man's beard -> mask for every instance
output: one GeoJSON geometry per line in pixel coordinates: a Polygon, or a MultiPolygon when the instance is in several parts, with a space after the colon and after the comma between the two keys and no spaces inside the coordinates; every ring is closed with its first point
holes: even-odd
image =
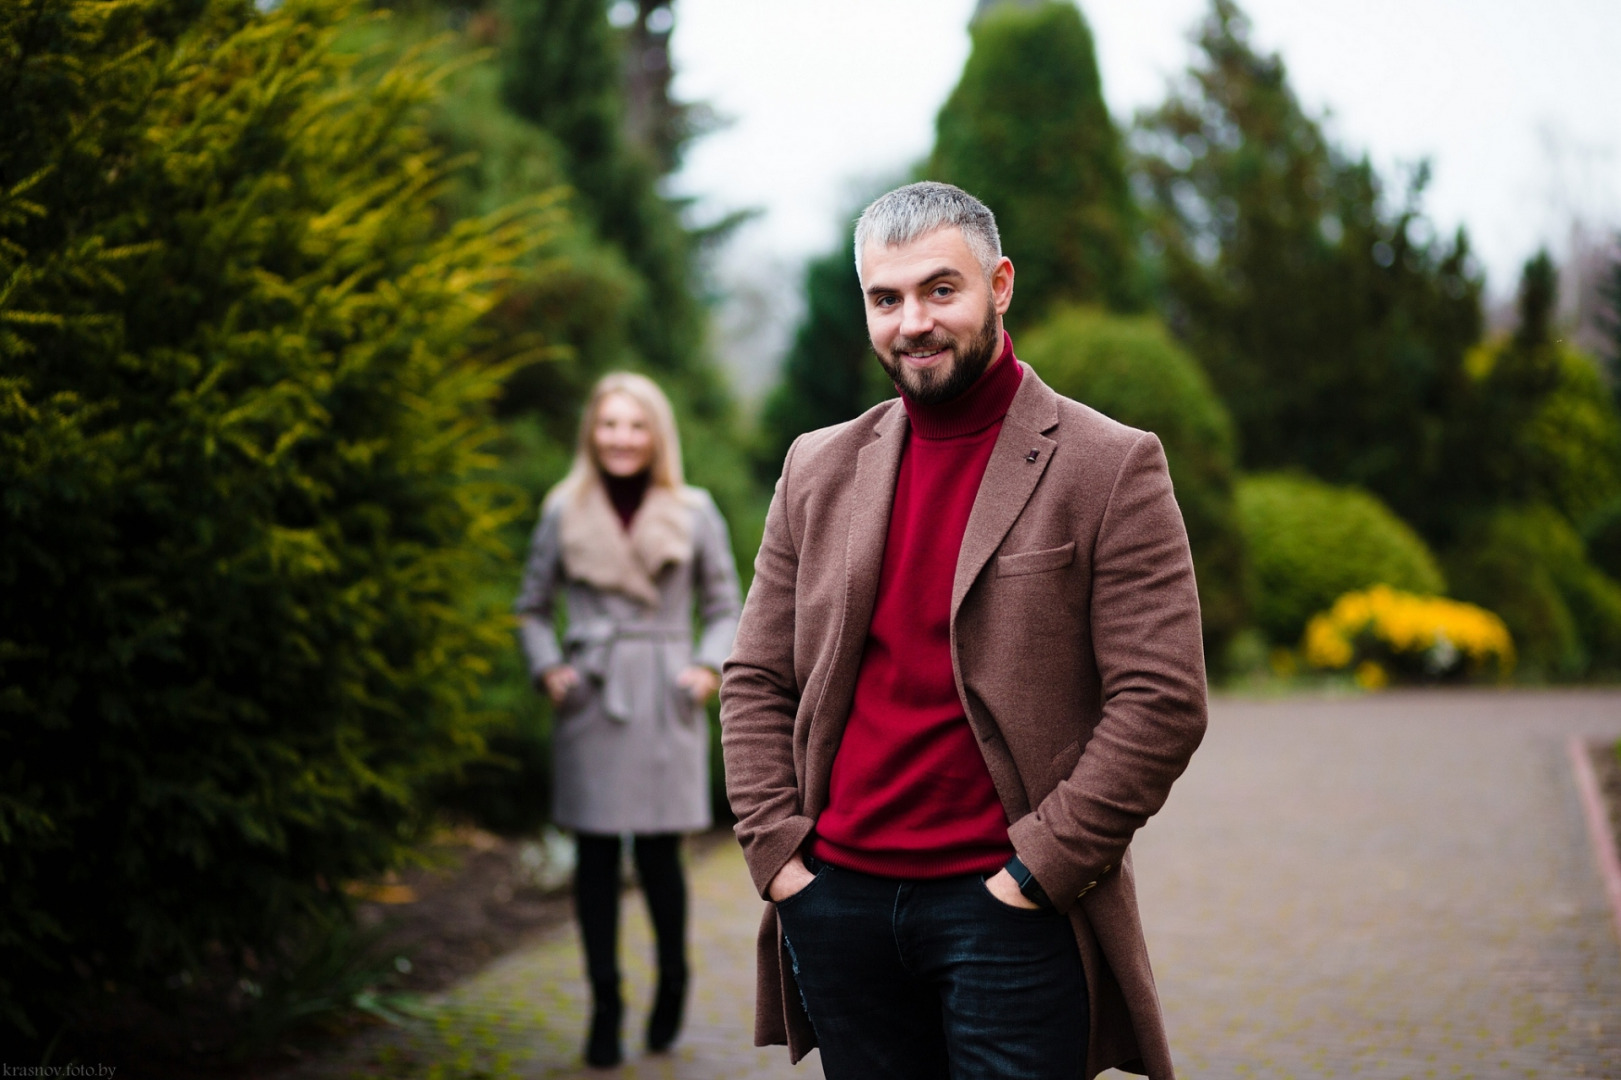
{"type": "Polygon", "coordinates": [[[995,306],[987,305],[987,316],[979,332],[965,344],[960,345],[951,338],[937,333],[914,339],[897,339],[889,355],[874,349],[882,367],[903,393],[914,402],[926,405],[940,404],[956,398],[976,382],[1000,353],[1002,342],[997,330],[995,306]],[[939,366],[919,370],[907,367],[900,354],[904,352],[932,351],[943,348],[952,349],[951,365],[943,369],[939,366]]]}

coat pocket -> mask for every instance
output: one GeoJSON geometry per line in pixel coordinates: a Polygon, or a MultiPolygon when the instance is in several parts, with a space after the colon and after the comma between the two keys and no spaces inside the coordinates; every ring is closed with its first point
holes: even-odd
{"type": "Polygon", "coordinates": [[[1072,541],[1056,548],[997,556],[997,576],[1002,577],[1042,573],[1067,567],[1074,562],[1076,544],[1072,541]]]}
{"type": "Polygon", "coordinates": [[[676,719],[686,726],[691,727],[695,726],[704,714],[704,706],[695,699],[690,690],[672,680],[668,684],[668,691],[670,706],[676,719]]]}
{"type": "Polygon", "coordinates": [[[1080,759],[1082,749],[1080,740],[1078,739],[1069,744],[1052,759],[1049,765],[1049,792],[1068,779],[1073,772],[1080,759]]]}

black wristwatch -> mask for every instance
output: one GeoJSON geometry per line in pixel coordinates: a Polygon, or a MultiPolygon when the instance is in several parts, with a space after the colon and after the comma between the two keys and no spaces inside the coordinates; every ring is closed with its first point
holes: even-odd
{"type": "Polygon", "coordinates": [[[1024,896],[1044,910],[1055,910],[1053,904],[1031,872],[1015,854],[1007,862],[1004,868],[1011,876],[1024,896]]]}

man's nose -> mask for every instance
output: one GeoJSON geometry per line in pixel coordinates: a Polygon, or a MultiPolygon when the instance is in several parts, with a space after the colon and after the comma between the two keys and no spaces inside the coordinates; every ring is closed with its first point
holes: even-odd
{"type": "Polygon", "coordinates": [[[933,326],[932,315],[925,304],[914,298],[907,298],[903,303],[900,331],[906,337],[916,337],[929,333],[933,326]]]}

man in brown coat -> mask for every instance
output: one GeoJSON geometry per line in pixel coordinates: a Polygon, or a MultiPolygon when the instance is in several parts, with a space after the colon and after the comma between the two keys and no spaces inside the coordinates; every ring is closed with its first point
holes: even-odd
{"type": "Polygon", "coordinates": [[[722,691],[722,739],[730,800],[753,881],[768,904],[759,937],[756,1044],[787,1043],[794,1061],[819,1044],[827,1077],[1091,1077],[1112,1065],[1169,1078],[1172,1068],[1136,905],[1129,844],[1185,767],[1206,726],[1206,692],[1195,582],[1186,537],[1159,441],[1056,394],[1016,358],[1001,321],[1012,300],[1014,275],[987,207],[950,185],[923,182],[877,199],[857,223],[856,255],[874,351],[901,394],[850,422],[801,436],[785,459],[722,691]]]}

